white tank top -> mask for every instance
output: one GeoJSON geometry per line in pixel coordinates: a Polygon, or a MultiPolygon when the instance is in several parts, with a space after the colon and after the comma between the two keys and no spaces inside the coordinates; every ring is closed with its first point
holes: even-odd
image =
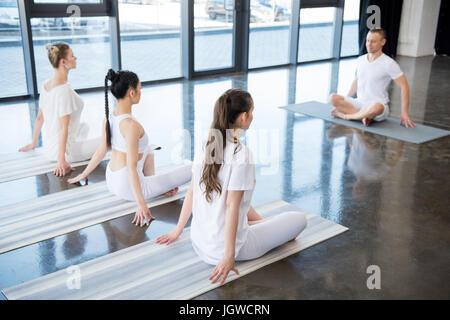
{"type": "MultiPolygon", "coordinates": [[[[109,119],[110,120],[111,138],[111,145],[112,149],[118,150],[118,151],[126,153],[127,149],[126,148],[126,143],[125,139],[121,133],[119,127],[120,121],[127,118],[131,118],[136,120],[132,115],[128,114],[123,114],[116,117],[112,112],[109,119]]],[[[138,154],[144,153],[147,147],[149,142],[147,135],[144,130],[144,135],[139,139],[138,154]]]]}

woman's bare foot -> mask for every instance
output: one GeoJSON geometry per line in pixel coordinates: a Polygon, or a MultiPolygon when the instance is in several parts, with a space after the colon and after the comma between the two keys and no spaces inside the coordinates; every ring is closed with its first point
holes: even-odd
{"type": "Polygon", "coordinates": [[[166,196],[172,196],[176,194],[178,192],[179,188],[177,186],[176,188],[169,191],[164,194],[166,196]]]}
{"type": "Polygon", "coordinates": [[[265,221],[267,220],[265,219],[262,219],[258,220],[249,220],[248,223],[249,227],[251,225],[253,225],[264,222],[265,221]]]}

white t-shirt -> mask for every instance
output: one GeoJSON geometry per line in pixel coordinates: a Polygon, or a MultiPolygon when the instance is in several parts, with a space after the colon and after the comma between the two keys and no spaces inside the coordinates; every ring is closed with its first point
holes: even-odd
{"type": "Polygon", "coordinates": [[[192,169],[193,173],[193,201],[191,229],[191,236],[192,244],[194,249],[201,259],[207,263],[215,265],[223,258],[225,250],[225,234],[226,198],[228,190],[243,190],[244,192],[240,205],[235,247],[235,256],[237,256],[242,245],[246,242],[248,230],[248,212],[250,208],[251,199],[255,185],[255,171],[253,159],[251,151],[244,144],[235,144],[228,140],[224,152],[224,163],[218,173],[218,180],[222,188],[222,193],[213,192],[211,202],[207,202],[204,191],[204,184],[200,185],[199,182],[202,174],[205,155],[203,150],[196,153],[192,169]]]}
{"type": "Polygon", "coordinates": [[[68,135],[66,147],[66,154],[70,154],[71,147],[75,143],[80,127],[80,118],[84,105],[82,98],[66,83],[53,88],[52,90],[48,91],[42,85],[39,101],[39,107],[42,109],[44,121],[42,133],[43,135],[43,145],[45,156],[51,160],[57,161],[58,152],[59,138],[60,128],[60,118],[66,115],[70,115],[70,120],[68,130],[68,135]]]}
{"type": "Polygon", "coordinates": [[[397,62],[383,53],[383,54],[373,61],[369,63],[367,54],[358,57],[357,62],[357,97],[363,101],[368,102],[378,102],[384,104],[388,104],[389,102],[388,88],[392,79],[396,79],[403,75],[403,74],[397,62]]]}

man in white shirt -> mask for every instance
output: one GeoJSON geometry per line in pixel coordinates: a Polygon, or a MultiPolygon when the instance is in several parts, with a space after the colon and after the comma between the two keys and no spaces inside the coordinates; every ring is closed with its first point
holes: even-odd
{"type": "Polygon", "coordinates": [[[332,94],[329,99],[329,103],[336,108],[332,110],[331,115],[347,120],[361,120],[366,127],[373,121],[381,121],[386,120],[389,114],[389,104],[388,88],[392,79],[400,87],[402,108],[400,120],[400,124],[406,127],[415,127],[408,114],[409,104],[409,86],[406,77],[400,68],[397,62],[382,52],[382,49],[386,42],[386,37],[383,29],[372,29],[367,33],[366,42],[367,54],[360,56],[357,60],[357,69],[356,76],[346,97],[336,94],[332,94]],[[358,98],[353,98],[356,92],[358,98]]]}

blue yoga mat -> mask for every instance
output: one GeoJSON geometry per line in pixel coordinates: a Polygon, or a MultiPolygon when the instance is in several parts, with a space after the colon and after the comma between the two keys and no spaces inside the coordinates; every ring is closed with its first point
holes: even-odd
{"type": "Polygon", "coordinates": [[[332,105],[315,101],[304,102],[304,103],[288,105],[280,108],[290,111],[318,118],[362,130],[404,141],[419,144],[450,135],[450,131],[441,129],[419,124],[416,124],[416,128],[406,128],[400,125],[400,119],[388,118],[387,120],[380,122],[373,122],[367,127],[363,125],[361,121],[355,121],[345,120],[331,116],[330,112],[334,108],[332,105]]]}

